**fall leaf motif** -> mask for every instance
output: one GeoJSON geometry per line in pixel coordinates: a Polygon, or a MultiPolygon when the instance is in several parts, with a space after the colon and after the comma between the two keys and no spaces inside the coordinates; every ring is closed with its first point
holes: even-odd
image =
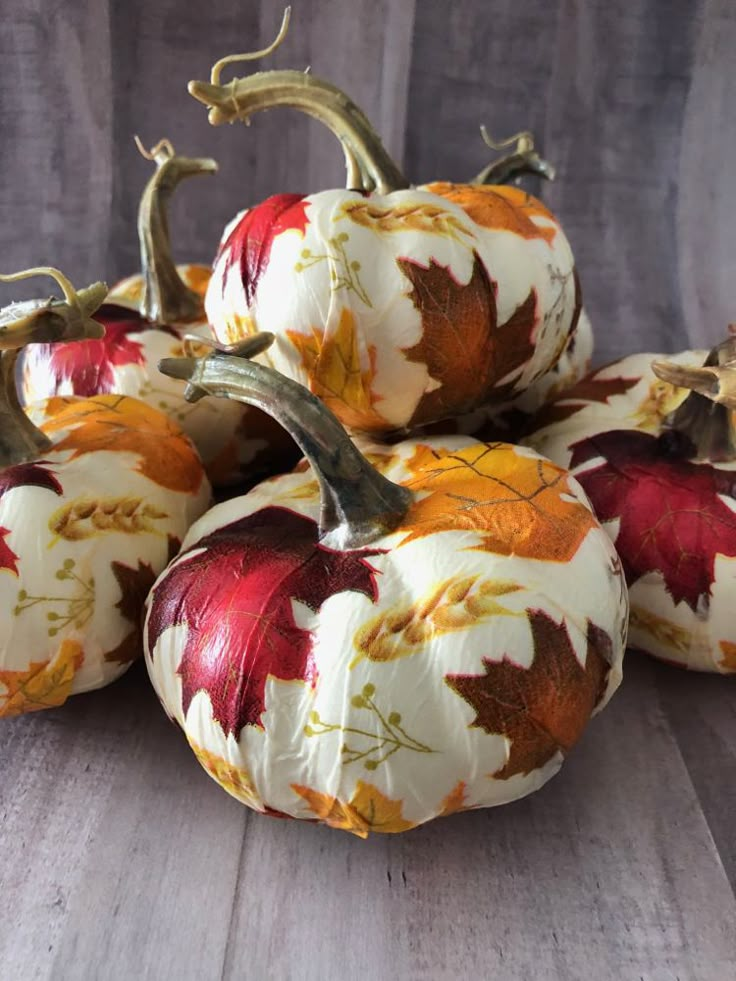
{"type": "Polygon", "coordinates": [[[650,383],[647,394],[635,411],[633,417],[640,428],[657,433],[660,429],[664,418],[676,410],[689,393],[687,389],[677,387],[665,381],[656,378],[650,383]]]}
{"type": "Polygon", "coordinates": [[[162,413],[136,399],[115,395],[102,395],[87,399],[57,396],[47,401],[45,410],[47,417],[42,427],[48,436],[61,430],[70,430],[54,447],[54,451],[72,450],[72,459],[95,451],[132,452],[139,457],[138,471],[159,485],[171,490],[192,494],[197,492],[201,484],[203,475],[200,461],[191,443],[182,435],[181,430],[162,413]]]}
{"type": "Polygon", "coordinates": [[[547,561],[570,562],[591,529],[598,527],[594,515],[574,494],[566,471],[547,460],[519,455],[510,444],[474,444],[457,451],[439,450],[420,444],[406,465],[416,476],[405,483],[415,494],[415,499],[399,530],[409,532],[400,544],[445,530],[476,531],[481,539],[474,549],[547,561]]]}
{"type": "Polygon", "coordinates": [[[425,648],[427,643],[441,634],[471,628],[491,617],[499,615],[521,616],[498,603],[497,598],[522,589],[517,583],[500,580],[481,580],[476,576],[452,577],[439,584],[428,597],[409,606],[399,605],[383,612],[360,627],[355,636],[353,643],[359,655],[350,663],[350,669],[365,658],[372,661],[386,662],[410,656],[425,648]]]}
{"type": "Polygon", "coordinates": [[[629,620],[630,630],[639,630],[647,634],[660,644],[671,648],[681,654],[688,654],[692,643],[692,635],[691,631],[638,605],[632,604],[630,609],[629,620]]]}
{"type": "Polygon", "coordinates": [[[723,657],[720,663],[720,666],[724,673],[731,673],[736,672],[736,644],[722,639],[719,644],[723,657]]]}
{"type": "Polygon", "coordinates": [[[287,329],[287,336],[300,354],[302,365],[309,377],[309,387],[339,418],[348,428],[374,432],[393,428],[374,407],[377,400],[371,389],[375,374],[375,346],[369,346],[366,351],[368,364],[365,368],[353,312],[343,307],[336,331],[325,334],[313,327],[311,336],[287,329]]]}
{"type": "Polygon", "coordinates": [[[56,655],[47,661],[31,662],[27,670],[23,671],[7,670],[0,670],[0,718],[13,717],[29,712],[62,705],[70,694],[74,677],[84,659],[82,647],[77,641],[66,639],[62,642],[56,655]]]}
{"type": "Polygon", "coordinates": [[[205,296],[212,273],[211,267],[203,264],[184,264],[177,267],[177,271],[185,284],[202,298],[205,296]]]}
{"type": "Polygon", "coordinates": [[[49,543],[50,548],[61,539],[69,541],[78,541],[108,533],[138,534],[143,533],[158,533],[154,522],[169,517],[166,513],[145,502],[142,498],[123,496],[124,497],[78,498],[64,505],[52,514],[49,520],[49,529],[56,537],[49,543]]]}
{"type": "Polygon", "coordinates": [[[236,765],[200,746],[192,739],[188,737],[188,742],[199,762],[212,778],[228,793],[239,801],[256,810],[263,811],[263,803],[256,789],[251,775],[244,767],[236,765]]]}
{"type": "Polygon", "coordinates": [[[196,692],[205,691],[211,700],[213,715],[225,732],[238,738],[246,724],[264,728],[265,690],[268,677],[315,686],[317,678],[310,631],[299,627],[294,618],[294,600],[316,612],[330,596],[343,591],[360,591],[373,602],[377,599],[376,574],[366,559],[382,551],[369,548],[340,553],[319,544],[317,522],[284,508],[268,506],[219,529],[199,540],[169,571],[153,590],[148,621],[148,649],[154,651],[158,637],[170,626],[186,623],[187,633],[177,671],[182,680],[182,707],[186,714],[196,692]]]}
{"type": "Polygon", "coordinates": [[[422,319],[422,335],[417,344],[403,350],[407,360],[426,365],[428,374],[441,385],[422,395],[409,422],[410,427],[469,411],[483,402],[497,377],[495,332],[497,315],[494,289],[485,266],[475,251],[472,276],[465,286],[457,282],[449,268],[430,259],[428,267],[408,259],[397,259],[397,265],[413,286],[409,296],[422,319]]]}
{"type": "Polygon", "coordinates": [[[506,763],[489,777],[507,779],[517,774],[527,774],[543,766],[559,752],[567,753],[579,738],[590,716],[604,693],[612,655],[612,641],[606,632],[589,622],[587,632],[587,647],[585,667],[578,661],[564,622],[558,624],[543,610],[531,610],[529,616],[535,656],[530,667],[521,667],[507,654],[501,662],[483,658],[484,675],[446,675],[445,680],[449,687],[472,706],[476,715],[470,726],[482,728],[486,733],[504,735],[510,742],[506,763]]]}
{"type": "MultiPolygon", "coordinates": [[[[126,664],[138,659],[143,654],[142,631],[142,614],[145,600],[156,579],[152,566],[139,560],[136,569],[117,561],[111,562],[111,569],[121,591],[121,598],[115,605],[123,617],[134,625],[132,629],[114,649],[105,654],[105,661],[126,664]]],[[[170,535],[170,553],[172,537],[170,535]]]]}
{"type": "Polygon", "coordinates": [[[559,227],[554,215],[537,199],[524,190],[512,186],[455,184],[444,182],[437,182],[426,186],[427,190],[459,205],[475,223],[485,228],[496,230],[507,230],[527,239],[543,239],[550,244],[554,241],[559,227]],[[538,225],[533,218],[547,219],[553,225],[538,225]]]}
{"type": "Polygon", "coordinates": [[[368,200],[360,199],[346,202],[335,220],[346,218],[361,226],[378,233],[386,233],[410,231],[442,235],[464,244],[474,236],[452,212],[427,202],[382,207],[368,200]]]}
{"type": "Polygon", "coordinates": [[[0,571],[4,570],[9,572],[16,576],[18,575],[18,568],[17,563],[19,556],[11,550],[4,539],[10,534],[10,529],[5,528],[0,526],[0,571]]]}
{"type": "Polygon", "coordinates": [[[340,801],[336,798],[297,784],[291,784],[292,788],[307,804],[310,810],[322,821],[330,827],[348,831],[365,839],[370,831],[381,833],[397,833],[414,828],[416,825],[403,818],[403,801],[390,799],[374,786],[359,780],[356,785],[356,789],[349,803],[340,801]]]}
{"type": "Polygon", "coordinates": [[[464,781],[459,781],[443,800],[440,811],[437,816],[442,817],[468,809],[465,805],[467,800],[466,785],[464,781]]]}
{"type": "Polygon", "coordinates": [[[274,240],[285,231],[294,230],[303,237],[308,223],[306,212],[307,202],[301,194],[280,194],[272,196],[260,204],[248,210],[237,223],[221,247],[215,262],[216,267],[221,257],[226,256],[226,275],[232,266],[238,266],[248,306],[252,304],[261,278],[268,265],[274,240]]]}
{"type": "MultiPolygon", "coordinates": [[[[494,385],[494,398],[501,399],[513,394],[518,375],[533,355],[535,348],[533,337],[537,322],[537,296],[533,287],[526,300],[520,305],[503,325],[499,326],[495,355],[494,377],[499,380],[508,379],[502,384],[494,385]]],[[[566,339],[563,339],[562,350],[566,339]]]]}
{"type": "Polygon", "coordinates": [[[24,486],[35,486],[49,490],[59,496],[63,493],[62,487],[53,471],[44,468],[50,465],[48,461],[40,460],[36,462],[16,464],[6,468],[0,475],[0,497],[14,488],[24,486]]]}
{"type": "Polygon", "coordinates": [[[591,402],[608,405],[610,398],[624,394],[631,388],[638,384],[639,378],[625,378],[621,377],[601,378],[598,373],[591,373],[540,410],[535,417],[529,431],[535,431],[564,421],[586,408],[587,404],[591,402]]]}
{"type": "Polygon", "coordinates": [[[659,572],[674,603],[686,602],[694,613],[710,598],[716,555],[736,556],[736,514],[720,497],[736,497],[736,473],[723,470],[706,463],[695,463],[672,452],[671,440],[633,430],[611,430],[572,445],[571,467],[578,469],[575,475],[590,498],[596,513],[601,521],[620,520],[615,542],[629,586],[648,573],[659,572]],[[605,461],[585,470],[582,465],[601,458],[605,461]]]}

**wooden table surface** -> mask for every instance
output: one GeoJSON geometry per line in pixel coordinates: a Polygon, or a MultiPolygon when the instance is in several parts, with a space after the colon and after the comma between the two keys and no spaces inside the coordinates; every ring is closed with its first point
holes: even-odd
{"type": "Polygon", "coordinates": [[[0,979],[14,979],[309,979],[470,978],[721,981],[736,978],[736,684],[733,680],[688,674],[630,653],[622,687],[607,708],[591,725],[559,774],[537,794],[506,807],[456,815],[401,835],[360,838],[321,826],[269,818],[249,812],[210,781],[159,706],[141,663],[113,687],[72,699],[62,708],[0,723],[0,979]]]}

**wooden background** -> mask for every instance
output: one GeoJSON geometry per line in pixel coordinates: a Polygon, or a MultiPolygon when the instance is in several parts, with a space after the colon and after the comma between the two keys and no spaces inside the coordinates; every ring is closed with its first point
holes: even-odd
{"type": "MultiPolygon", "coordinates": [[[[534,797],[498,810],[461,815],[401,836],[362,841],[332,830],[252,816],[210,781],[159,709],[140,665],[112,689],[74,699],[61,710],[0,723],[0,979],[15,979],[418,978],[725,980],[736,978],[736,691],[733,680],[690,676],[632,655],[623,688],[585,736],[558,777],[534,797]]],[[[529,125],[560,176],[540,191],[569,231],[596,333],[598,361],[633,350],[671,350],[716,342],[736,313],[736,196],[731,189],[736,155],[736,4],[731,0],[460,0],[449,2],[295,0],[290,38],[265,67],[307,67],[350,90],[414,181],[468,178],[487,162],[478,123],[500,136],[529,125]]],[[[278,190],[307,191],[343,183],[342,158],[333,137],[310,120],[283,111],[256,117],[251,128],[210,129],[204,110],[185,93],[188,78],[207,78],[212,62],[228,51],[257,48],[271,41],[281,19],[281,6],[267,0],[2,0],[0,34],[0,269],[53,261],[81,281],[130,273],[137,268],[135,208],[150,167],[134,150],[134,132],[150,145],[166,134],[184,154],[212,154],[222,171],[183,190],[172,217],[179,259],[210,259],[222,225],[240,208],[278,190]]]]}

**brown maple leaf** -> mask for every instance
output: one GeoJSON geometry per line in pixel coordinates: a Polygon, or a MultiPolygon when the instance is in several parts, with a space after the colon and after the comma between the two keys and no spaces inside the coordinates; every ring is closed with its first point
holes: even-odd
{"type": "Polygon", "coordinates": [[[156,574],[150,564],[139,561],[136,569],[116,561],[111,562],[111,568],[121,590],[121,597],[116,606],[124,618],[134,624],[134,627],[113,650],[105,654],[105,661],[126,664],[138,659],[143,654],[142,631],[142,611],[147,596],[156,578],[156,574]]]}
{"type": "Polygon", "coordinates": [[[286,331],[288,338],[300,354],[302,365],[309,377],[309,387],[338,417],[343,424],[354,430],[372,432],[389,431],[392,427],[375,408],[377,398],[371,390],[375,374],[375,347],[367,346],[368,365],[364,367],[364,361],[352,311],[344,307],[336,330],[326,335],[314,328],[309,336],[296,331],[286,331]]]}
{"type": "Polygon", "coordinates": [[[619,377],[603,378],[599,377],[600,369],[586,376],[571,388],[561,393],[553,401],[542,407],[527,427],[528,432],[534,432],[551,425],[564,421],[581,411],[590,403],[609,404],[609,399],[615,396],[623,395],[641,380],[637,377],[629,378],[619,377]]]}
{"type": "Polygon", "coordinates": [[[598,525],[591,511],[574,496],[566,471],[547,460],[519,455],[511,444],[477,444],[452,452],[419,444],[406,466],[417,476],[405,483],[416,495],[400,529],[409,532],[401,544],[445,530],[470,530],[478,533],[480,541],[475,548],[500,554],[563,562],[570,561],[589,532],[598,525]]]}
{"type": "Polygon", "coordinates": [[[396,833],[411,829],[416,826],[404,818],[402,813],[403,801],[390,799],[374,786],[359,780],[356,785],[356,790],[349,802],[343,802],[336,798],[297,784],[292,784],[292,789],[305,800],[311,810],[318,818],[329,826],[348,831],[364,838],[372,831],[383,833],[396,833]]]}
{"type": "Polygon", "coordinates": [[[527,668],[515,663],[511,654],[498,661],[483,658],[484,675],[446,675],[445,680],[449,687],[472,706],[477,714],[470,726],[482,728],[486,733],[505,735],[510,742],[506,764],[489,776],[504,780],[516,774],[527,774],[543,766],[559,752],[567,753],[578,740],[591,714],[603,695],[612,657],[612,640],[605,631],[588,621],[586,659],[584,668],[578,661],[564,622],[559,624],[542,610],[531,610],[529,616],[534,652],[532,664],[527,668]]]}

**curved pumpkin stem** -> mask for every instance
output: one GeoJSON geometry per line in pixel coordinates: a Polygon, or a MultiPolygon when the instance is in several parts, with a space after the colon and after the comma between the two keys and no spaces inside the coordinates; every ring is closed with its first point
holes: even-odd
{"type": "Polygon", "coordinates": [[[164,138],[150,150],[146,150],[136,135],[136,144],[143,157],[156,163],[156,171],[147,184],[141,198],[138,214],[138,229],[143,279],[143,289],[140,306],[140,314],[149,320],[165,324],[187,323],[204,319],[204,300],[183,282],[172,259],[167,210],[169,199],[181,181],[187,177],[215,173],[218,169],[216,161],[209,158],[188,158],[177,155],[170,141],[164,138]]]}
{"type": "Polygon", "coordinates": [[[50,276],[59,284],[65,296],[65,300],[50,298],[11,304],[0,310],[0,467],[5,467],[37,458],[47,452],[52,444],[43,432],[31,422],[20,405],[17,389],[16,361],[21,347],[33,342],[44,343],[102,337],[104,331],[101,325],[92,319],[92,315],[103,302],[107,294],[107,285],[98,282],[78,292],[63,273],[52,267],[37,267],[17,273],[0,276],[0,281],[13,282],[38,275],[50,276]]]}
{"type": "Polygon", "coordinates": [[[681,404],[665,421],[668,430],[687,436],[694,448],[694,456],[722,463],[736,459],[736,430],[733,413],[736,409],[736,337],[731,336],[710,351],[703,365],[698,367],[685,367],[665,360],[652,362],[652,370],[658,378],[678,387],[690,389],[690,393],[681,404]]]}
{"type": "Polygon", "coordinates": [[[238,120],[249,123],[251,116],[260,111],[280,106],[295,108],[317,119],[329,128],[342,144],[346,162],[348,188],[368,192],[375,190],[382,194],[408,187],[408,182],[386,151],[366,116],[346,94],[328,82],[319,79],[307,72],[280,70],[256,73],[242,79],[234,78],[227,84],[219,83],[223,66],[268,55],[281,43],[288,29],[290,9],[287,7],[277,39],[262,51],[222,58],[214,65],[209,82],[189,81],[188,92],[209,109],[208,119],[213,126],[238,120]]]}
{"type": "Polygon", "coordinates": [[[272,369],[247,359],[264,348],[263,335],[256,335],[229,350],[233,353],[216,352],[201,358],[163,359],[158,367],[164,374],[187,380],[187,398],[193,401],[206,394],[235,399],[258,407],[270,415],[288,431],[312,465],[321,488],[320,539],[325,546],[337,549],[349,549],[367,545],[399,525],[413,500],[409,490],[386,479],[359,452],[333,413],[317,398],[301,385],[272,369]]]}
{"type": "Polygon", "coordinates": [[[553,165],[539,155],[535,149],[533,136],[530,131],[522,131],[504,140],[496,141],[491,138],[486,127],[482,125],[480,129],[483,142],[491,149],[497,151],[513,146],[513,152],[489,164],[468,183],[475,185],[509,183],[517,177],[525,173],[532,173],[549,180],[555,180],[556,171],[553,165]]]}

